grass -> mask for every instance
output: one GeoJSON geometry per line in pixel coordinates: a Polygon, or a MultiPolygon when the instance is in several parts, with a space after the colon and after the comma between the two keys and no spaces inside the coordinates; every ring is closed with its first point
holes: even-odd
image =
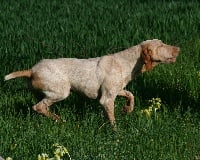
{"type": "MultiPolygon", "coordinates": [[[[0,6],[0,29],[1,33],[0,46],[1,77],[0,82],[0,155],[4,157],[11,157],[15,160],[35,160],[40,153],[52,153],[52,144],[57,143],[64,145],[73,159],[90,160],[109,159],[163,159],[189,159],[200,160],[200,118],[199,114],[200,106],[199,96],[200,92],[200,67],[199,63],[200,57],[200,3],[194,0],[188,1],[165,0],[161,1],[149,1],[109,0],[85,0],[69,1],[54,0],[50,1],[44,0],[40,1],[36,0],[29,1],[20,0],[16,1],[3,1],[0,6]],[[162,39],[165,43],[176,45],[181,48],[181,53],[176,63],[171,65],[160,65],[151,72],[142,74],[126,87],[135,94],[135,109],[133,113],[126,115],[121,115],[121,108],[124,104],[124,99],[117,97],[116,106],[117,133],[112,132],[109,124],[102,125],[107,121],[104,117],[103,110],[97,101],[86,99],[72,93],[69,98],[55,105],[51,109],[66,119],[66,123],[56,123],[32,111],[31,106],[37,102],[27,88],[26,81],[22,79],[16,79],[5,83],[2,77],[13,70],[20,70],[29,68],[43,58],[73,57],[82,58],[94,57],[116,52],[137,44],[144,40],[154,38],[162,39]],[[147,117],[139,112],[148,107],[148,100],[157,97],[161,98],[162,102],[161,108],[155,116],[147,117]]],[[[67,155],[64,159],[69,159],[67,155]]]]}

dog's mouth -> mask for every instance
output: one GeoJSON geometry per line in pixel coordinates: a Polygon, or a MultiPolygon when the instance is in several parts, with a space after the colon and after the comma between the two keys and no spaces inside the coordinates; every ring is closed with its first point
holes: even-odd
{"type": "Polygon", "coordinates": [[[176,57],[174,56],[175,57],[168,58],[166,59],[166,63],[172,63],[176,62],[176,57]]]}
{"type": "Polygon", "coordinates": [[[176,58],[178,57],[174,56],[173,57],[162,59],[164,60],[152,60],[152,62],[157,63],[172,63],[176,62],[176,58]]]}
{"type": "Polygon", "coordinates": [[[172,63],[176,62],[176,59],[179,53],[180,49],[179,47],[173,47],[172,53],[170,57],[168,58],[167,58],[166,62],[168,63],[172,63]]]}

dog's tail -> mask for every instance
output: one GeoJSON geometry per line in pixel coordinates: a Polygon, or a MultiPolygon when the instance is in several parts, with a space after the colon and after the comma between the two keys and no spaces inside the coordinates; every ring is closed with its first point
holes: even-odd
{"type": "Polygon", "coordinates": [[[23,71],[19,71],[13,72],[5,76],[4,79],[5,81],[8,80],[19,77],[26,77],[30,78],[32,74],[32,71],[30,70],[25,70],[23,71]]]}

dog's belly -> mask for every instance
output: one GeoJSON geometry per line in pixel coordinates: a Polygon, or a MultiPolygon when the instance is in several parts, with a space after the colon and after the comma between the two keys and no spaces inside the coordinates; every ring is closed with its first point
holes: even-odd
{"type": "Polygon", "coordinates": [[[90,89],[92,90],[86,89],[85,90],[83,89],[79,90],[81,89],[78,90],[73,88],[74,91],[77,92],[78,92],[88,97],[88,98],[95,99],[98,97],[98,90],[92,89],[94,90],[90,89]]]}
{"type": "Polygon", "coordinates": [[[90,98],[95,99],[98,97],[99,90],[102,80],[103,75],[102,75],[101,71],[102,70],[97,67],[97,63],[99,59],[97,57],[96,59],[84,60],[77,60],[73,61],[73,65],[70,66],[70,69],[68,65],[68,72],[67,77],[71,86],[71,89],[77,92],[80,92],[86,96],[90,98]]]}
{"type": "Polygon", "coordinates": [[[88,78],[90,79],[86,78],[85,80],[85,77],[83,77],[79,79],[77,84],[76,81],[76,80],[72,82],[71,83],[71,89],[77,92],[79,92],[90,98],[95,99],[98,97],[98,96],[100,85],[97,79],[93,77],[88,78]]]}

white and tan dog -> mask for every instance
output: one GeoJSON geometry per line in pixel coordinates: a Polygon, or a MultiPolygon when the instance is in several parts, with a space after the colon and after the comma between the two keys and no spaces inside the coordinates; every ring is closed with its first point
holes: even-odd
{"type": "Polygon", "coordinates": [[[90,98],[94,99],[99,98],[99,102],[104,108],[107,114],[109,121],[113,124],[115,123],[114,108],[114,103],[116,96],[122,96],[127,98],[127,104],[124,108],[124,111],[131,112],[134,107],[134,97],[131,92],[123,89],[134,77],[140,73],[150,70],[158,64],[161,63],[168,63],[175,62],[179,52],[179,48],[174,46],[167,45],[156,39],[145,41],[137,45],[120,52],[113,54],[106,55],[101,57],[86,59],[67,58],[53,59],[45,59],[41,61],[28,70],[14,72],[5,76],[5,80],[7,80],[18,77],[26,77],[30,79],[33,88],[42,92],[45,96],[40,102],[33,106],[33,109],[37,112],[50,117],[56,120],[60,118],[55,114],[49,112],[49,106],[68,97],[71,90],[80,92],[90,98]]]}

